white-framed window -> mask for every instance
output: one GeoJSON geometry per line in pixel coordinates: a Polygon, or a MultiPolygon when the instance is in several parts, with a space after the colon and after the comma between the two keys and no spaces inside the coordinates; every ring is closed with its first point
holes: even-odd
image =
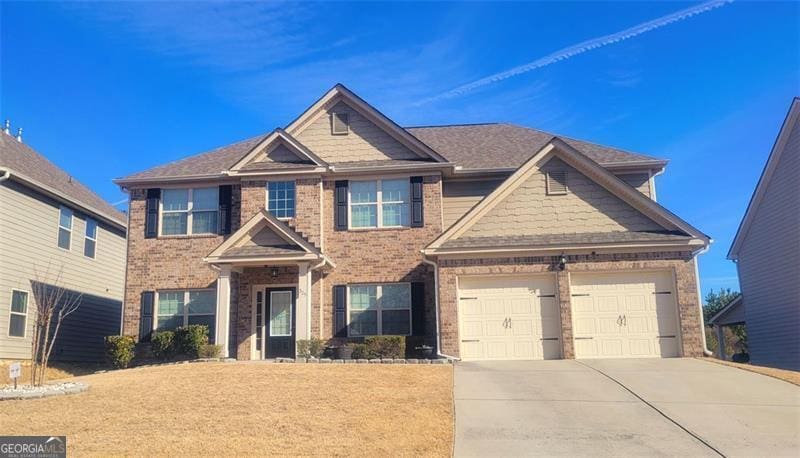
{"type": "Polygon", "coordinates": [[[12,289],[10,312],[8,334],[9,337],[17,337],[24,338],[26,334],[27,324],[28,292],[20,290],[12,289]]]}
{"type": "Polygon", "coordinates": [[[352,337],[378,335],[410,335],[412,310],[411,303],[411,289],[409,283],[392,283],[390,284],[374,284],[348,285],[347,291],[348,317],[348,335],[352,337]]]}
{"type": "Polygon", "coordinates": [[[295,181],[272,181],[267,184],[267,210],[276,217],[282,219],[295,217],[295,181]]]}
{"type": "Polygon", "coordinates": [[[58,246],[60,248],[67,250],[71,250],[71,240],[73,216],[72,210],[62,205],[59,210],[58,246]]]}
{"type": "Polygon", "coordinates": [[[349,185],[349,227],[357,229],[364,228],[409,227],[410,180],[406,178],[365,181],[351,181],[349,185]]]}
{"type": "Polygon", "coordinates": [[[84,256],[94,259],[96,255],[97,235],[97,222],[93,219],[87,217],[86,222],[84,245],[84,256]]]}
{"type": "Polygon", "coordinates": [[[216,234],[218,230],[218,217],[219,207],[218,186],[208,188],[163,188],[161,194],[161,221],[159,226],[161,235],[181,235],[216,234]]]}
{"type": "Polygon", "coordinates": [[[216,290],[212,289],[194,289],[192,290],[163,290],[157,292],[157,304],[156,319],[154,325],[156,331],[174,330],[178,327],[197,324],[206,325],[209,330],[209,340],[213,343],[215,332],[216,290]]]}

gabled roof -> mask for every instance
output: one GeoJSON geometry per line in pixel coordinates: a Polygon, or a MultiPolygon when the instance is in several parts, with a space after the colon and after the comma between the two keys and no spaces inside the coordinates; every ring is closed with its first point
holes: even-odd
{"type": "Polygon", "coordinates": [[[404,129],[340,83],[329,90],[303,113],[286,127],[286,131],[296,135],[323,113],[325,108],[338,102],[343,101],[354,110],[381,128],[399,142],[423,158],[430,158],[437,162],[448,163],[444,157],[404,129]]]}
{"type": "MultiPolygon", "coordinates": [[[[667,238],[650,234],[650,238],[658,239],[653,241],[658,243],[669,242],[684,244],[696,240],[703,247],[710,243],[710,238],[660,205],[634,189],[603,167],[564,141],[558,138],[552,138],[546,145],[530,158],[514,173],[448,229],[427,246],[423,251],[427,254],[448,251],[455,251],[464,248],[447,244],[452,240],[458,238],[536,172],[539,166],[555,155],[568,164],[664,228],[664,234],[667,238]],[[682,234],[688,236],[679,240],[668,240],[673,235],[682,234]]],[[[629,242],[640,243],[642,238],[638,240],[625,240],[621,243],[629,242]]],[[[492,246],[484,240],[484,247],[492,246]]],[[[499,249],[505,246],[494,244],[499,249]]],[[[600,241],[598,245],[606,242],[600,241]]]]}
{"type": "MultiPolygon", "coordinates": [[[[509,124],[484,124],[417,127],[403,128],[377,110],[344,86],[337,84],[288,125],[283,132],[293,137],[331,104],[342,100],[412,151],[420,155],[417,165],[423,167],[427,161],[428,166],[457,167],[463,172],[494,171],[512,172],[549,141],[553,134],[530,128],[509,124]]],[[[125,185],[164,181],[185,181],[209,179],[224,179],[228,176],[227,172],[243,158],[258,149],[275,131],[215,149],[113,180],[116,184],[125,185]]],[[[668,161],[579,140],[561,137],[566,142],[605,167],[617,169],[662,169],[668,161]]],[[[355,164],[331,163],[341,170],[352,167],[357,168],[355,164]]],[[[270,169],[295,168],[294,172],[300,172],[299,167],[274,165],[270,169]]],[[[371,164],[382,169],[399,161],[371,164]]],[[[261,166],[251,166],[248,170],[263,172],[269,170],[261,166]]],[[[248,166],[241,166],[242,171],[248,166]]]]}
{"type": "Polygon", "coordinates": [[[17,180],[35,188],[40,191],[74,206],[89,214],[109,222],[124,230],[127,226],[127,216],[115,208],[94,192],[27,145],[18,141],[10,135],[0,132],[0,170],[9,170],[12,179],[17,180]]]}
{"type": "Polygon", "coordinates": [[[771,151],[766,164],[749,203],[728,253],[727,258],[731,260],[737,259],[739,251],[743,242],[746,237],[754,216],[758,207],[766,194],[766,190],[775,171],[786,148],[786,144],[793,129],[797,126],[800,115],[800,97],[795,97],[792,102],[787,115],[771,151]]]}
{"type": "Polygon", "coordinates": [[[324,261],[333,267],[333,264],[316,246],[266,210],[262,209],[208,255],[204,258],[205,262],[215,264],[241,264],[251,262],[295,262],[302,261],[317,262],[324,261]],[[271,231],[281,242],[263,245],[246,243],[263,230],[271,231]]]}
{"type": "MultiPolygon", "coordinates": [[[[245,169],[246,167],[256,165],[253,161],[258,155],[277,143],[281,143],[297,156],[301,158],[305,158],[314,165],[322,167],[326,167],[328,164],[309,150],[292,136],[279,127],[267,136],[240,159],[228,169],[232,172],[236,172],[245,169]]],[[[276,163],[276,168],[285,165],[284,163],[276,163]]],[[[292,164],[298,166],[303,164],[292,164]]]]}
{"type": "MultiPolygon", "coordinates": [[[[505,123],[489,123],[483,124],[413,127],[405,128],[412,134],[436,150],[450,161],[464,169],[516,169],[528,160],[534,153],[542,148],[556,135],[536,129],[505,123]]],[[[623,150],[565,137],[558,135],[563,141],[605,167],[624,167],[663,168],[668,161],[623,150]]]]}
{"type": "Polygon", "coordinates": [[[724,307],[708,320],[708,325],[729,325],[744,322],[744,311],[742,308],[744,307],[743,296],[741,294],[724,307]],[[729,316],[734,319],[728,319],[729,316]]]}

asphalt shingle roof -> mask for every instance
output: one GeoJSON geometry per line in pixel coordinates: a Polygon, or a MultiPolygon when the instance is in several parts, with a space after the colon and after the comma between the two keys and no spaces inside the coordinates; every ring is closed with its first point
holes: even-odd
{"type": "Polygon", "coordinates": [[[543,147],[556,135],[560,138],[595,161],[603,165],[625,163],[664,161],[656,158],[566,137],[526,127],[509,124],[487,124],[419,127],[405,128],[409,132],[450,161],[467,169],[508,168],[517,168],[543,147]]]}
{"type": "Polygon", "coordinates": [[[40,154],[24,143],[17,141],[13,136],[0,132],[0,168],[7,168],[12,170],[12,177],[15,172],[54,190],[67,200],[76,204],[92,208],[113,219],[121,225],[126,226],[127,217],[105,200],[40,154]]]}
{"type": "Polygon", "coordinates": [[[526,246],[550,246],[560,244],[594,244],[628,242],[651,242],[689,240],[692,238],[684,233],[666,232],[607,232],[572,234],[555,234],[485,237],[468,237],[449,240],[442,244],[442,248],[466,248],[489,247],[526,246]]]}
{"type": "MultiPolygon", "coordinates": [[[[478,124],[445,126],[413,127],[406,130],[451,162],[465,169],[475,169],[518,168],[556,135],[535,129],[509,124],[478,124]]],[[[151,179],[215,175],[229,168],[245,155],[269,134],[265,134],[126,176],[120,180],[151,179]]],[[[660,159],[592,143],[559,136],[566,142],[602,165],[617,164],[634,164],[644,162],[667,163],[660,159]]],[[[336,166],[352,166],[357,164],[332,162],[336,166]]],[[[381,160],[374,164],[360,163],[359,166],[382,165],[381,160]]],[[[386,164],[398,165],[398,161],[387,161],[386,164]]]]}

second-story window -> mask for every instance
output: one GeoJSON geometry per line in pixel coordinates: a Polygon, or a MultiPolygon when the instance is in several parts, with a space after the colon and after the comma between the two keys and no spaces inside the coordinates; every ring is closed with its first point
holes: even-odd
{"type": "Polygon", "coordinates": [[[357,181],[351,182],[349,190],[350,194],[350,228],[404,227],[409,226],[409,195],[410,185],[408,179],[395,179],[391,180],[357,181]]]}
{"type": "Polygon", "coordinates": [[[62,206],[60,209],[59,221],[58,238],[58,247],[69,251],[71,246],[72,222],[73,212],[68,208],[62,206]]]}
{"type": "Polygon", "coordinates": [[[91,258],[95,258],[96,253],[97,235],[97,222],[91,218],[87,218],[86,221],[85,235],[84,252],[84,256],[91,258]]]}
{"type": "Polygon", "coordinates": [[[161,235],[176,235],[211,234],[217,233],[218,227],[218,214],[219,208],[218,187],[211,188],[173,189],[162,189],[161,209],[162,213],[161,235]]]}
{"type": "Polygon", "coordinates": [[[293,218],[295,215],[295,181],[277,181],[275,182],[269,182],[267,186],[267,207],[268,211],[278,218],[293,218]]]}

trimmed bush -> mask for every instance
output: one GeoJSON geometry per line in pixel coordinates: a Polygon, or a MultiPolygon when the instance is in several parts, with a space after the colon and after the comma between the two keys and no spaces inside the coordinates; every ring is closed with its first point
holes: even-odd
{"type": "Polygon", "coordinates": [[[136,343],[133,336],[106,336],[105,341],[106,352],[109,362],[116,368],[127,368],[130,363],[133,359],[135,355],[135,347],[136,343]]]}
{"type": "Polygon", "coordinates": [[[154,333],[151,340],[151,346],[153,354],[158,360],[167,360],[172,358],[176,355],[175,340],[175,333],[172,331],[163,331],[154,333]]]}
{"type": "Polygon", "coordinates": [[[200,347],[199,352],[199,358],[219,358],[221,353],[222,349],[221,345],[206,344],[200,347]]]}
{"type": "Polygon", "coordinates": [[[364,343],[367,347],[368,353],[370,358],[405,358],[405,337],[401,336],[372,336],[364,338],[364,343]]]}
{"type": "Polygon", "coordinates": [[[353,359],[366,359],[370,358],[368,348],[366,344],[352,344],[353,350],[351,357],[353,359]]]}
{"type": "Polygon", "coordinates": [[[184,327],[179,327],[175,330],[174,341],[177,350],[183,355],[192,359],[199,357],[201,347],[208,344],[208,327],[204,325],[191,325],[184,327]]]}
{"type": "Polygon", "coordinates": [[[311,337],[313,338],[306,340],[302,339],[297,341],[297,353],[299,357],[306,358],[320,358],[325,350],[325,342],[320,339],[311,337]]]}

